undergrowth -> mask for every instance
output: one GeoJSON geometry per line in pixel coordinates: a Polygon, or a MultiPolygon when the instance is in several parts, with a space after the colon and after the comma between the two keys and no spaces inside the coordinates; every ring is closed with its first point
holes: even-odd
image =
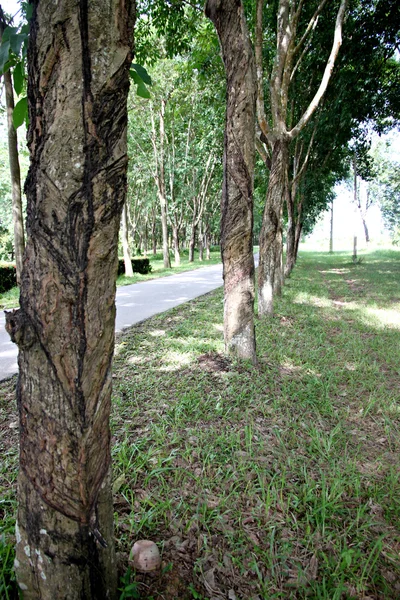
{"type": "MultiPolygon", "coordinates": [[[[256,320],[259,366],[229,360],[223,354],[223,294],[220,290],[146,321],[118,337],[114,365],[114,383],[112,419],[116,542],[122,578],[120,587],[122,598],[266,600],[281,598],[348,599],[389,599],[400,597],[400,490],[398,465],[400,410],[398,385],[400,372],[400,252],[378,252],[367,254],[361,264],[353,264],[348,254],[303,253],[275,308],[274,317],[256,320]],[[160,547],[163,562],[160,573],[149,575],[130,572],[128,553],[136,539],[153,539],[160,547]]],[[[4,459],[0,473],[1,510],[3,519],[3,556],[13,544],[12,530],[15,510],[16,435],[11,400],[14,382],[1,384],[1,451],[4,459]]],[[[1,585],[14,589],[10,573],[11,557],[0,573],[1,585]]]]}

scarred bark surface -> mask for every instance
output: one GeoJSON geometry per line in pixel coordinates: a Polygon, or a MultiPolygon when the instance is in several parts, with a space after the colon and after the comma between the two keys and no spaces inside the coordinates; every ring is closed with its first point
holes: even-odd
{"type": "Polygon", "coordinates": [[[221,209],[221,246],[223,265],[224,287],[224,331],[226,350],[230,353],[256,362],[254,323],[254,263],[252,243],[253,223],[253,190],[255,119],[255,70],[254,59],[242,5],[240,0],[208,0],[205,7],[206,14],[215,25],[220,41],[225,68],[227,84],[227,98],[224,151],[224,176],[221,209]]]}
{"type": "Polygon", "coordinates": [[[130,0],[41,0],[35,2],[30,35],[28,87],[30,122],[28,135],[31,163],[26,186],[28,239],[22,276],[20,310],[7,315],[7,328],[19,348],[19,370],[18,403],[20,422],[20,464],[16,562],[17,579],[26,599],[114,598],[116,594],[116,572],[113,539],[112,502],[110,486],[110,435],[111,363],[114,343],[115,297],[118,231],[126,190],[126,101],[129,85],[129,68],[132,58],[134,7],[130,0]]]}

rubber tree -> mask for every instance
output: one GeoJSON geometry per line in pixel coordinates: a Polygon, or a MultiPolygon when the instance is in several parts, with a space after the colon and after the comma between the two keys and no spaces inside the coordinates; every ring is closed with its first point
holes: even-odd
{"type": "Polygon", "coordinates": [[[226,101],[223,185],[221,207],[221,249],[223,265],[224,291],[224,333],[226,352],[256,362],[256,349],[254,323],[254,264],[252,240],[253,234],[253,201],[255,146],[255,69],[254,58],[242,4],[240,0],[207,0],[205,7],[206,14],[214,24],[219,37],[225,69],[227,86],[226,101]]]}
{"type": "Polygon", "coordinates": [[[111,365],[114,343],[115,303],[118,233],[126,189],[127,152],[126,145],[128,77],[132,59],[134,3],[124,0],[35,0],[33,10],[28,58],[28,87],[30,168],[26,184],[27,206],[27,244],[21,282],[20,309],[7,314],[7,329],[19,348],[19,380],[17,396],[20,431],[20,452],[16,538],[16,575],[25,599],[104,599],[117,597],[116,567],[113,537],[113,512],[111,488],[109,419],[111,399],[111,365]]]}
{"type": "Polygon", "coordinates": [[[337,12],[332,45],[319,86],[306,109],[294,125],[291,121],[292,112],[290,104],[289,88],[296,72],[309,48],[309,41],[318,19],[326,4],[326,0],[316,3],[315,9],[305,26],[301,20],[304,7],[302,0],[278,0],[276,48],[269,83],[269,106],[270,119],[267,118],[264,99],[263,36],[263,0],[257,0],[256,18],[255,52],[257,68],[257,115],[262,141],[265,145],[270,172],[260,237],[260,257],[258,275],[258,310],[260,315],[273,313],[273,297],[280,293],[283,282],[282,253],[282,210],[288,194],[289,145],[307,125],[318,107],[326,91],[342,40],[342,28],[347,2],[342,0],[337,12]],[[300,35],[300,24],[304,25],[300,35]]]}

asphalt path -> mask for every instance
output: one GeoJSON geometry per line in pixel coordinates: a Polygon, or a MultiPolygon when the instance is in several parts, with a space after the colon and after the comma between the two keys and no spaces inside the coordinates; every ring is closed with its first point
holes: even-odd
{"type": "MultiPolygon", "coordinates": [[[[126,328],[188,301],[214,290],[222,285],[222,264],[204,267],[195,270],[117,288],[116,301],[117,310],[116,319],[116,332],[121,331],[126,328]]],[[[5,327],[5,317],[2,311],[0,317],[0,381],[13,375],[18,372],[17,357],[17,346],[11,342],[5,327]]]]}

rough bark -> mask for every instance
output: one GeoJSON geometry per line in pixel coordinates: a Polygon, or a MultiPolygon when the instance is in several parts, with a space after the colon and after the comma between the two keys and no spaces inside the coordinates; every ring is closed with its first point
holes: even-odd
{"type": "Polygon", "coordinates": [[[258,276],[258,311],[260,315],[273,314],[273,295],[279,295],[282,285],[282,216],[283,200],[287,195],[288,142],[278,139],[273,146],[271,164],[271,170],[267,192],[259,243],[260,247],[260,252],[258,276]]]}
{"type": "Polygon", "coordinates": [[[129,242],[128,216],[127,206],[125,201],[123,208],[122,215],[122,242],[124,259],[125,271],[125,275],[128,277],[133,277],[133,272],[129,242]]]}
{"type": "Polygon", "coordinates": [[[110,471],[110,443],[111,365],[114,342],[115,304],[118,233],[126,189],[127,152],[126,148],[127,98],[133,37],[134,5],[128,0],[58,0],[35,1],[30,34],[28,88],[30,125],[28,135],[31,163],[26,185],[27,203],[27,243],[21,282],[21,309],[7,315],[7,329],[19,348],[19,382],[17,396],[20,425],[20,471],[18,485],[19,502],[16,533],[16,567],[17,579],[25,599],[61,600],[115,598],[117,591],[110,471]]]}
{"type": "MultiPolygon", "coordinates": [[[[18,135],[13,123],[14,97],[11,73],[8,71],[3,74],[7,115],[8,145],[8,149],[12,190],[12,208],[13,224],[17,282],[20,283],[25,245],[22,204],[21,183],[21,179],[18,146],[18,135]]],[[[3,12],[0,6],[0,43],[1,41],[2,33],[6,25],[3,19],[3,12]]]]}
{"type": "Polygon", "coordinates": [[[254,322],[254,262],[252,242],[253,232],[253,207],[255,115],[256,92],[255,85],[255,63],[241,0],[208,0],[205,7],[206,14],[215,25],[220,41],[225,69],[227,85],[227,100],[225,126],[224,155],[224,175],[221,208],[221,249],[223,264],[224,290],[224,332],[226,351],[234,355],[256,362],[256,352],[254,322]]]}

